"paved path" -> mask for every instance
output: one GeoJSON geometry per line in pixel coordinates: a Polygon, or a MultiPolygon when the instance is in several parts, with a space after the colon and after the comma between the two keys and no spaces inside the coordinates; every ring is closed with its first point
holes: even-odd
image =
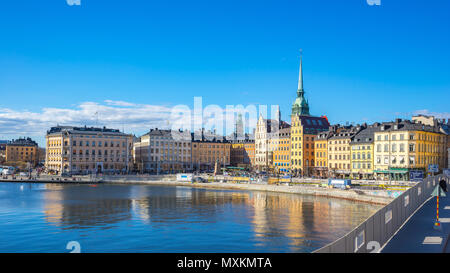
{"type": "MultiPolygon", "coordinates": [[[[443,252],[443,249],[450,231],[450,192],[446,192],[447,197],[440,197],[440,209],[439,214],[442,227],[442,231],[436,230],[433,228],[436,217],[436,196],[427,201],[405,224],[384,248],[380,253],[439,253],[443,252]]],[[[450,251],[450,241],[447,245],[447,252],[450,251]]]]}

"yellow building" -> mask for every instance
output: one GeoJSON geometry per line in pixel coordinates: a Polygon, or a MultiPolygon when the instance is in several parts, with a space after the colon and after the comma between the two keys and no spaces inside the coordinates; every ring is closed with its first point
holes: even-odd
{"type": "Polygon", "coordinates": [[[379,127],[374,127],[373,124],[362,130],[354,136],[350,143],[351,151],[351,173],[353,179],[373,179],[374,161],[374,134],[379,127]]]}
{"type": "Polygon", "coordinates": [[[127,172],[131,169],[133,162],[132,154],[133,146],[133,136],[114,129],[86,127],[60,126],[54,127],[47,131],[46,140],[46,154],[45,167],[47,172],[59,174],[64,173],[80,174],[91,173],[110,173],[127,172]]]}
{"type": "Polygon", "coordinates": [[[446,119],[438,119],[433,116],[419,115],[412,117],[412,121],[416,123],[420,123],[426,125],[437,127],[439,127],[441,132],[446,135],[446,151],[445,162],[444,166],[445,166],[450,169],[450,119],[444,120],[446,119]]]}
{"type": "Polygon", "coordinates": [[[279,134],[279,139],[274,140],[275,148],[273,154],[273,166],[277,173],[290,173],[290,133],[291,127],[280,129],[279,134]]]}
{"type": "Polygon", "coordinates": [[[350,143],[352,139],[355,135],[360,129],[360,127],[349,126],[341,127],[337,126],[337,128],[335,127],[333,135],[328,139],[328,164],[330,176],[335,177],[342,178],[346,178],[350,177],[351,173],[351,156],[350,143]]]}
{"type": "Polygon", "coordinates": [[[322,132],[317,135],[315,139],[315,175],[323,178],[328,177],[328,139],[331,135],[332,134],[328,131],[324,132],[322,132]]]}
{"type": "Polygon", "coordinates": [[[446,147],[446,135],[440,132],[438,127],[397,119],[395,122],[391,122],[379,124],[380,130],[375,132],[374,153],[375,158],[374,165],[375,172],[378,179],[391,180],[409,180],[409,170],[419,170],[426,171],[429,164],[438,164],[440,171],[445,167],[446,147]]]}
{"type": "Polygon", "coordinates": [[[299,175],[308,176],[314,173],[315,162],[314,143],[315,137],[321,132],[329,130],[329,123],[326,117],[315,117],[310,115],[308,102],[304,96],[305,92],[303,88],[302,61],[301,59],[300,64],[297,97],[292,105],[291,124],[291,141],[290,139],[291,147],[291,162],[290,166],[292,175],[299,175]]]}
{"type": "Polygon", "coordinates": [[[38,144],[30,138],[20,138],[9,142],[6,144],[5,153],[6,164],[16,162],[14,163],[20,162],[29,163],[32,165],[29,167],[34,167],[38,162],[38,144]]]}

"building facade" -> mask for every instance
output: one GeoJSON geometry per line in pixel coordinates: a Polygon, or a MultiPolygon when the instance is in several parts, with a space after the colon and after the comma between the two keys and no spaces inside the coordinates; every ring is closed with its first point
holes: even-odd
{"type": "Polygon", "coordinates": [[[5,150],[5,154],[6,164],[14,162],[22,162],[31,164],[31,168],[32,167],[36,166],[38,162],[38,144],[30,138],[21,138],[10,141],[6,145],[5,150]]]}
{"type": "Polygon", "coordinates": [[[374,134],[374,154],[375,158],[374,165],[374,171],[377,178],[385,180],[409,180],[409,171],[414,170],[419,170],[426,171],[429,164],[437,164],[441,170],[445,165],[447,136],[441,132],[438,127],[417,123],[406,120],[397,119],[395,122],[389,122],[376,125],[380,126],[380,130],[374,134]]]}
{"type": "Polygon", "coordinates": [[[351,174],[353,179],[373,179],[374,161],[374,133],[380,128],[373,125],[370,125],[362,130],[354,136],[350,143],[351,151],[351,174]]]}
{"type": "Polygon", "coordinates": [[[230,158],[230,162],[231,166],[247,168],[247,169],[251,169],[254,164],[255,147],[255,143],[254,140],[247,139],[249,140],[239,141],[232,141],[231,143],[230,158]]]}
{"type": "Polygon", "coordinates": [[[355,135],[361,130],[361,126],[342,126],[338,125],[333,127],[333,134],[328,140],[328,156],[329,172],[332,177],[345,178],[349,178],[351,174],[351,154],[350,143],[355,135]]]}
{"type": "Polygon", "coordinates": [[[231,163],[231,142],[222,136],[218,135],[213,131],[205,130],[203,128],[191,134],[192,144],[192,162],[193,170],[197,172],[219,172],[221,168],[228,167],[231,163]]]}
{"type": "Polygon", "coordinates": [[[60,126],[50,128],[46,135],[46,152],[45,167],[47,172],[59,174],[64,173],[78,174],[97,173],[124,173],[130,171],[133,161],[132,155],[133,143],[133,136],[128,134],[123,133],[115,129],[87,127],[60,126]]]}
{"type": "Polygon", "coordinates": [[[205,172],[218,171],[221,167],[226,167],[230,165],[231,155],[231,143],[225,140],[214,139],[212,140],[192,140],[192,163],[194,171],[207,171],[205,172]]]}
{"type": "Polygon", "coordinates": [[[326,131],[318,134],[315,139],[314,143],[315,147],[315,168],[314,166],[315,171],[314,175],[323,178],[325,178],[329,176],[328,165],[328,140],[331,135],[331,131],[326,131]]]}
{"type": "Polygon", "coordinates": [[[138,141],[134,145],[134,163],[140,173],[151,173],[155,174],[166,173],[174,173],[192,171],[191,148],[191,134],[188,132],[168,130],[152,129],[146,134],[140,137],[138,141]]]}
{"type": "Polygon", "coordinates": [[[273,154],[273,165],[276,173],[290,173],[290,137],[291,139],[290,133],[291,129],[290,126],[285,126],[287,127],[279,129],[279,137],[273,140],[274,149],[273,154]]]}

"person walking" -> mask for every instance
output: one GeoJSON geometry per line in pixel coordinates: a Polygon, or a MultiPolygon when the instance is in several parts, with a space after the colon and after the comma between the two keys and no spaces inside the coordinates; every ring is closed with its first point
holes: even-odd
{"type": "Polygon", "coordinates": [[[445,180],[443,179],[441,180],[440,180],[439,184],[440,186],[444,192],[447,192],[447,185],[445,180]]]}

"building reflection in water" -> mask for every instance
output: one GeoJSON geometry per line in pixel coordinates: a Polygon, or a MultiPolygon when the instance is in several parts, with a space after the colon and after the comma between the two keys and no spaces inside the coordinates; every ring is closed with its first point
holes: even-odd
{"type": "Polygon", "coordinates": [[[250,239],[260,248],[270,245],[279,244],[280,249],[287,246],[293,251],[300,251],[305,248],[317,248],[345,234],[381,207],[379,206],[327,198],[289,194],[242,191],[212,190],[184,187],[167,187],[143,185],[99,185],[95,187],[84,185],[70,185],[46,184],[44,212],[47,222],[65,229],[76,229],[96,227],[111,228],[123,221],[135,221],[153,228],[189,228],[189,224],[203,224],[207,226],[212,223],[231,222],[249,234],[250,239]]]}
{"type": "Polygon", "coordinates": [[[68,185],[46,184],[47,190],[44,195],[45,201],[44,209],[47,217],[47,221],[67,229],[77,229],[93,227],[112,228],[114,224],[126,220],[130,220],[132,217],[131,213],[132,201],[131,199],[126,198],[126,193],[131,187],[121,187],[119,192],[113,187],[93,187],[86,185],[68,185]]]}

